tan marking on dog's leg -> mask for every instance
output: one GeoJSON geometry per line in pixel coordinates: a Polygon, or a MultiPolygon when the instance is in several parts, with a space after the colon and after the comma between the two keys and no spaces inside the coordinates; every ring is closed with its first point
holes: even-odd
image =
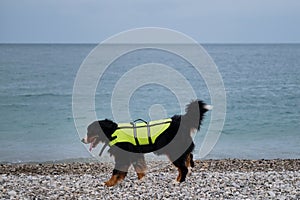
{"type": "Polygon", "coordinates": [[[109,179],[111,180],[106,181],[105,184],[107,186],[113,186],[117,184],[117,176],[119,175],[111,175],[113,176],[109,179]]]}
{"type": "Polygon", "coordinates": [[[187,156],[185,163],[186,167],[188,168],[188,172],[187,176],[190,176],[191,174],[191,166],[192,158],[190,152],[187,156]]]}
{"type": "Polygon", "coordinates": [[[147,169],[146,165],[141,165],[143,166],[139,165],[134,165],[136,164],[133,165],[136,172],[139,180],[143,178],[146,174],[147,169]]]}
{"type": "Polygon", "coordinates": [[[190,152],[187,156],[185,163],[185,164],[188,169],[191,165],[191,159],[190,152]]]}
{"type": "Polygon", "coordinates": [[[117,183],[118,183],[125,179],[126,175],[126,173],[122,173],[118,175],[120,176],[117,177],[117,183]]]}
{"type": "Polygon", "coordinates": [[[137,174],[139,180],[143,178],[146,175],[147,167],[144,157],[140,158],[142,159],[137,160],[137,161],[132,163],[135,170],[137,174]]]}
{"type": "Polygon", "coordinates": [[[139,180],[143,178],[146,174],[144,173],[137,173],[138,179],[139,180]]]}
{"type": "Polygon", "coordinates": [[[178,182],[180,182],[182,176],[182,172],[180,168],[178,168],[178,171],[179,173],[176,180],[178,182]]]}
{"type": "Polygon", "coordinates": [[[123,173],[119,173],[111,176],[113,177],[109,178],[111,179],[107,181],[106,180],[105,185],[111,187],[109,186],[113,186],[122,181],[126,177],[126,173],[125,172],[121,172],[123,173]]]}

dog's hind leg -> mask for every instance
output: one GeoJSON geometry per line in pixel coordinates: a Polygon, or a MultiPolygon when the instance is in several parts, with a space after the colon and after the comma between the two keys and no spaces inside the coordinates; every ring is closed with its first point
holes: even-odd
{"type": "Polygon", "coordinates": [[[144,155],[140,155],[138,156],[132,160],[132,163],[135,170],[137,174],[139,180],[143,178],[145,176],[147,169],[146,163],[145,160],[144,155]]]}
{"type": "Polygon", "coordinates": [[[187,150],[177,159],[175,158],[174,160],[174,154],[169,154],[171,153],[166,154],[171,161],[178,169],[179,174],[178,175],[177,180],[178,182],[182,182],[186,180],[185,179],[188,173],[188,168],[189,166],[193,167],[194,165],[193,156],[192,152],[194,148],[194,144],[192,141],[191,143],[187,150]]]}
{"type": "Polygon", "coordinates": [[[188,176],[190,176],[192,172],[191,171],[190,167],[194,168],[192,167],[194,167],[193,154],[191,153],[189,153],[186,158],[186,159],[185,163],[187,168],[188,168],[188,176]]]}
{"type": "Polygon", "coordinates": [[[181,182],[185,181],[185,179],[188,173],[188,169],[186,165],[186,156],[181,156],[180,158],[173,162],[173,163],[178,169],[179,174],[178,175],[176,180],[179,182],[181,182]]]}
{"type": "Polygon", "coordinates": [[[191,153],[189,153],[186,158],[185,163],[187,168],[190,167],[194,167],[193,156],[193,154],[191,153]]]}
{"type": "Polygon", "coordinates": [[[190,166],[193,168],[195,164],[194,165],[193,155],[194,154],[190,153],[190,166]]]}

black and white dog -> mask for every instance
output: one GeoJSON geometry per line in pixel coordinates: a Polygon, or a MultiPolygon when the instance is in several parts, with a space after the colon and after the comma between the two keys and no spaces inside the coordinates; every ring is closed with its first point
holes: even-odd
{"type": "MultiPolygon", "coordinates": [[[[113,186],[124,179],[131,164],[133,165],[140,180],[145,174],[147,168],[145,162],[144,153],[152,153],[159,155],[165,154],[178,169],[179,173],[177,180],[179,182],[184,182],[188,171],[188,167],[193,167],[194,165],[192,152],[195,146],[191,135],[195,130],[199,130],[202,121],[206,112],[212,109],[212,106],[206,104],[200,100],[195,100],[186,106],[186,114],[182,115],[175,115],[169,119],[171,119],[170,126],[158,136],[153,144],[141,145],[134,145],[129,142],[121,142],[110,146],[109,153],[115,157],[115,166],[111,179],[104,183],[108,186],[113,186]],[[133,155],[132,153],[139,153],[133,155]]],[[[88,126],[86,137],[82,139],[82,142],[86,144],[90,144],[90,148],[94,148],[101,142],[108,144],[114,139],[113,134],[119,128],[117,123],[107,119],[103,120],[95,121],[88,126]]]]}

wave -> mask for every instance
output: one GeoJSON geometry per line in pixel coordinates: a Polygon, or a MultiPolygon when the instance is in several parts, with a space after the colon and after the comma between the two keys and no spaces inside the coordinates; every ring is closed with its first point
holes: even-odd
{"type": "MultiPolygon", "coordinates": [[[[98,160],[92,157],[76,157],[72,158],[68,158],[52,159],[26,159],[22,160],[18,159],[5,160],[1,161],[0,159],[0,164],[55,164],[66,163],[64,164],[71,163],[86,163],[97,162],[98,160]]],[[[106,160],[104,160],[104,162],[109,162],[106,160]]]]}
{"type": "Polygon", "coordinates": [[[27,93],[19,94],[5,95],[1,95],[1,97],[67,97],[72,96],[72,93],[57,93],[48,92],[44,93],[27,93]]]}
{"type": "Polygon", "coordinates": [[[30,106],[30,104],[18,103],[2,103],[4,104],[0,104],[0,107],[10,107],[21,108],[30,106]]]}

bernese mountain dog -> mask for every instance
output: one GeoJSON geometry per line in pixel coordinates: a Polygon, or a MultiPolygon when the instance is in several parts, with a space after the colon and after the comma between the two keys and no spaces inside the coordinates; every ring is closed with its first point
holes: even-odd
{"type": "Polygon", "coordinates": [[[139,131],[136,130],[140,127],[131,122],[133,135],[127,137],[135,137],[130,139],[127,141],[123,134],[117,141],[117,130],[122,129],[121,125],[107,119],[93,122],[88,126],[86,137],[82,139],[82,142],[86,144],[90,144],[90,150],[96,147],[101,141],[105,147],[108,146],[111,148],[107,151],[115,158],[115,166],[110,179],[104,183],[107,186],[114,186],[126,177],[129,168],[132,164],[139,179],[144,178],[147,169],[144,154],[152,152],[157,155],[166,155],[177,168],[179,173],[176,180],[179,182],[185,181],[188,171],[188,167],[194,167],[193,155],[192,153],[195,146],[191,134],[197,130],[200,130],[200,126],[206,112],[212,109],[212,106],[206,104],[200,100],[195,100],[186,106],[186,113],[183,115],[174,115],[169,119],[157,124],[169,123],[165,129],[160,133],[151,133],[149,126],[155,126],[156,124],[144,122],[148,132],[149,142],[139,143],[139,131]],[[156,134],[154,141],[153,134],[156,134]]]}

